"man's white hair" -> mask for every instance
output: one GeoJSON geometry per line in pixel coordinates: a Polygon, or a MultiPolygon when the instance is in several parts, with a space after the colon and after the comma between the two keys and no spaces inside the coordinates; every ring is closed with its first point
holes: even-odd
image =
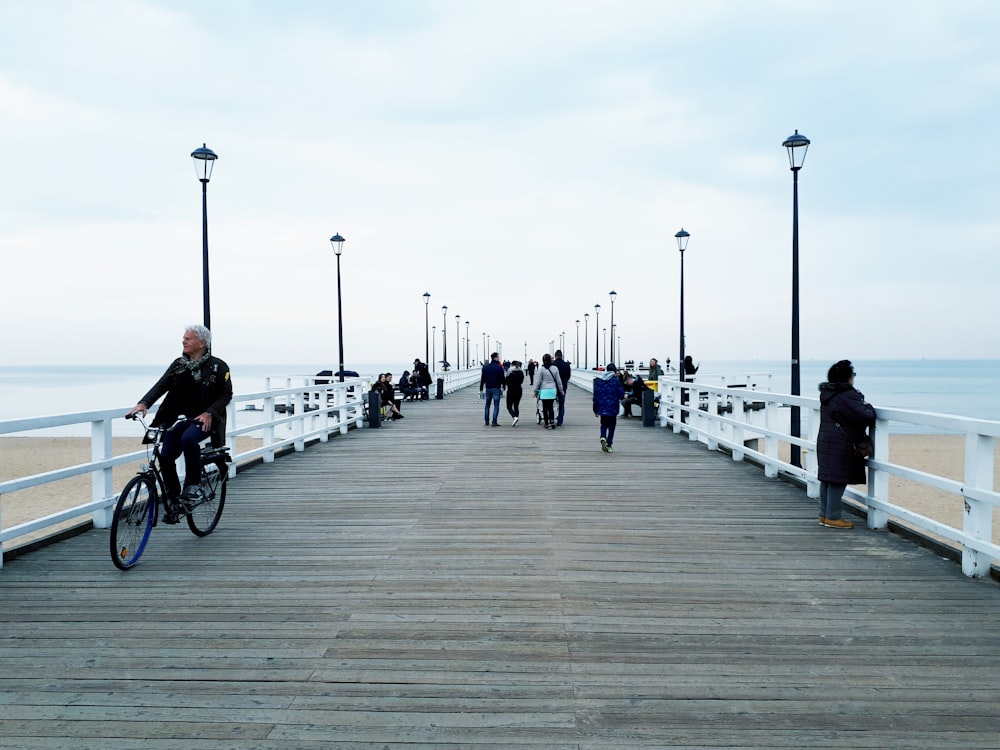
{"type": "Polygon", "coordinates": [[[204,342],[207,350],[211,348],[211,341],[212,335],[210,330],[204,326],[196,324],[185,327],[185,332],[193,332],[198,336],[200,340],[204,342]]]}

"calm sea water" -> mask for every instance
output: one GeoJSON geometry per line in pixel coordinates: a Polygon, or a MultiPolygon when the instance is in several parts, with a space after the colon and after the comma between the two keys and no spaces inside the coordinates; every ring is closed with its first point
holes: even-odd
{"type": "MultiPolygon", "coordinates": [[[[853,363],[857,372],[856,385],[875,406],[904,408],[1000,420],[1000,360],[860,360],[853,363]]],[[[140,398],[163,372],[163,366],[0,366],[0,420],[131,406],[140,398]]],[[[705,361],[698,375],[735,375],[771,373],[771,391],[783,393],[790,392],[790,367],[787,361],[705,361]]],[[[264,390],[266,378],[313,374],[323,369],[324,365],[242,365],[230,362],[236,393],[264,390]]],[[[802,362],[801,369],[802,395],[816,395],[818,382],[824,381],[829,362],[802,362]]],[[[384,364],[358,365],[358,371],[368,373],[391,371],[398,377],[410,364],[384,364]]]]}

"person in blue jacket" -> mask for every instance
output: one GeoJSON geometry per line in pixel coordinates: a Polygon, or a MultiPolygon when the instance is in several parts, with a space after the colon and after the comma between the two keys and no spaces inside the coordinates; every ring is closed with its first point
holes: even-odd
{"type": "Polygon", "coordinates": [[[624,387],[618,375],[617,368],[613,362],[606,365],[605,372],[594,378],[593,387],[593,409],[595,417],[600,417],[600,442],[603,452],[613,452],[613,445],[616,426],[621,401],[624,397],[624,387]]]}

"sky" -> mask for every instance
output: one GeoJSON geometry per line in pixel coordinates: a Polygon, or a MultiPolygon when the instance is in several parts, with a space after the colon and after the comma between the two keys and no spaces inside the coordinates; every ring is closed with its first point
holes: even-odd
{"type": "Polygon", "coordinates": [[[0,4],[0,364],[163,364],[179,354],[184,326],[202,322],[202,193],[189,153],[204,143],[219,155],[207,192],[213,351],[232,364],[337,363],[337,263],[328,238],[337,232],[346,238],[340,259],[345,363],[408,362],[425,354],[427,324],[435,327],[434,357],[442,359],[441,327],[447,321],[449,360],[468,332],[472,359],[501,342],[505,358],[537,358],[562,342],[569,360],[594,365],[596,328],[609,329],[613,289],[617,359],[678,358],[681,258],[673,235],[682,228],[691,233],[684,259],[686,349],[697,360],[787,360],[791,354],[792,174],[782,142],[797,129],[812,141],[798,181],[801,359],[1000,358],[1000,326],[995,293],[1000,262],[1000,160],[995,132],[1000,115],[1000,2],[970,0],[795,0],[504,0],[314,1],[6,0],[0,4]]]}

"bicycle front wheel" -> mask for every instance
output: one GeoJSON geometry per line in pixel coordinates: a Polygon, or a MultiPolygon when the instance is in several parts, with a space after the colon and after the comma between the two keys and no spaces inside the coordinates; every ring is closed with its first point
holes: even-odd
{"type": "Polygon", "coordinates": [[[216,527],[221,517],[225,502],[227,486],[228,475],[225,471],[221,471],[214,465],[210,465],[204,470],[201,487],[203,497],[190,511],[187,515],[187,520],[189,527],[194,534],[202,537],[211,533],[216,527]]]}
{"type": "Polygon", "coordinates": [[[148,541],[156,517],[156,492],[153,480],[149,476],[140,475],[131,479],[121,493],[114,512],[110,533],[110,554],[113,562],[120,570],[125,570],[135,565],[142,554],[148,541]]]}

